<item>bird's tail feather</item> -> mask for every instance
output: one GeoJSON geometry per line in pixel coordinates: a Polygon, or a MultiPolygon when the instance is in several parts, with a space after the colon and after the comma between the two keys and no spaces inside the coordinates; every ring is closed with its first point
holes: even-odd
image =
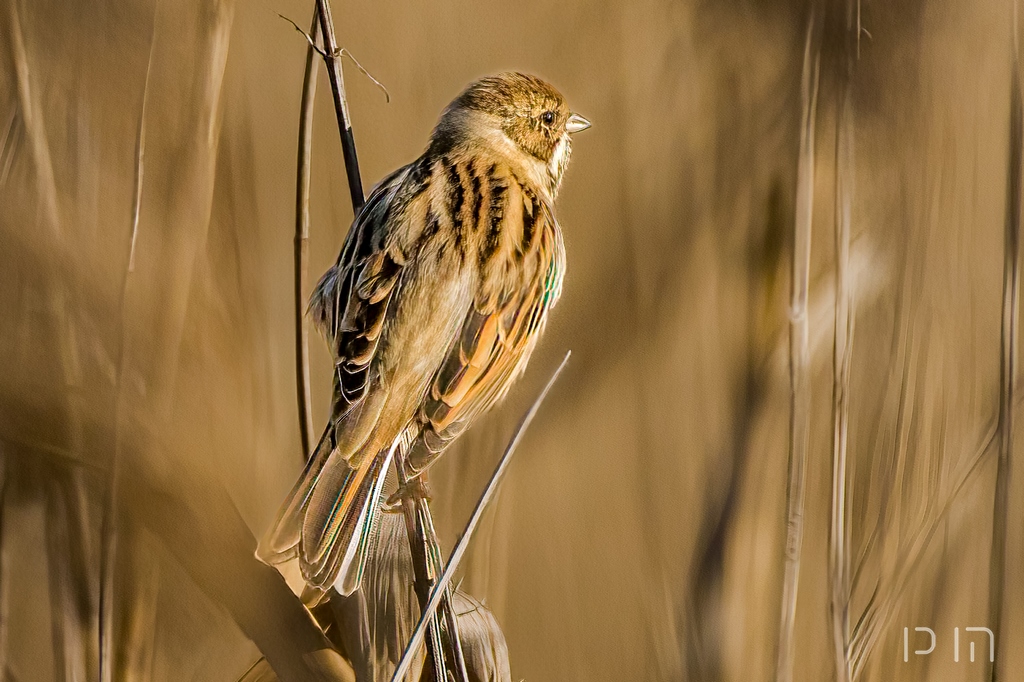
{"type": "Polygon", "coordinates": [[[297,557],[305,507],[320,476],[334,449],[333,426],[328,424],[312,454],[308,459],[302,475],[298,480],[279,511],[273,524],[267,533],[260,541],[256,554],[261,561],[269,565],[279,564],[297,557]]]}
{"type": "MultiPolygon", "coordinates": [[[[257,549],[257,558],[273,566],[299,557],[303,573],[318,576],[314,585],[320,587],[331,584],[323,570],[327,545],[333,545],[338,530],[337,521],[349,518],[349,510],[355,506],[357,517],[367,496],[375,489],[369,481],[365,490],[362,482],[373,467],[378,448],[372,436],[388,395],[382,388],[373,392],[345,413],[340,420],[328,424],[301,475],[282,506],[273,524],[257,549]]],[[[331,561],[339,558],[332,554],[331,561]]]]}
{"type": "Polygon", "coordinates": [[[321,478],[311,496],[303,520],[299,556],[303,578],[311,585],[325,589],[332,585],[342,594],[347,596],[359,587],[369,548],[369,539],[375,523],[385,478],[393,453],[392,449],[365,459],[361,466],[354,468],[346,461],[333,458],[321,472],[321,478]]]}
{"type": "Polygon", "coordinates": [[[333,586],[347,596],[358,588],[366,561],[371,533],[374,526],[387,471],[393,456],[393,448],[372,457],[363,458],[361,466],[353,467],[336,452],[330,426],[322,436],[302,475],[279,512],[275,522],[257,548],[257,558],[272,566],[298,557],[303,578],[311,585],[323,589],[333,586]]]}

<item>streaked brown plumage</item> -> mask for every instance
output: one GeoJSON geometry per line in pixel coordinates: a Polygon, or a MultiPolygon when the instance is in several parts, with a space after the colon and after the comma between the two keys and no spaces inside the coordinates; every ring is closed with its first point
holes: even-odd
{"type": "Polygon", "coordinates": [[[409,476],[423,472],[475,418],[501,399],[524,368],[560,292],[564,267],[563,241],[552,208],[571,149],[569,135],[590,125],[585,119],[570,112],[562,96],[552,86],[533,76],[509,73],[475,81],[445,109],[424,155],[380,182],[353,223],[336,265],[323,276],[310,301],[310,313],[332,348],[336,362],[334,412],[318,446],[259,549],[260,559],[273,564],[297,557],[307,584],[348,594],[359,586],[368,537],[394,447],[408,447],[409,476]]]}

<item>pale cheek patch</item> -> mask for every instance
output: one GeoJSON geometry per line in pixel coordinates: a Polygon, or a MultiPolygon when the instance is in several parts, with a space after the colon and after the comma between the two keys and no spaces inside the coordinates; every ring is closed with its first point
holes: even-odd
{"type": "Polygon", "coordinates": [[[558,141],[548,165],[548,172],[556,187],[560,182],[562,175],[567,164],[571,153],[571,146],[566,136],[562,136],[558,141]]]}

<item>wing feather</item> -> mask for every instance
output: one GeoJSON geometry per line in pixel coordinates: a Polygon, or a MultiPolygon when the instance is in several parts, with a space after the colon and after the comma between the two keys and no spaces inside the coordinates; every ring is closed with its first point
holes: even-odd
{"type": "Polygon", "coordinates": [[[422,159],[386,177],[372,192],[350,229],[337,261],[322,277],[311,296],[308,313],[329,344],[335,359],[334,413],[319,444],[261,546],[260,555],[272,563],[298,554],[305,574],[319,584],[327,580],[348,560],[345,556],[361,516],[348,512],[361,510],[381,473],[374,451],[361,456],[376,429],[388,394],[375,375],[374,361],[392,303],[401,284],[406,258],[396,254],[392,233],[403,224],[403,213],[426,185],[422,159]]]}
{"type": "Polygon", "coordinates": [[[558,299],[564,267],[564,251],[559,230],[548,207],[543,204],[532,228],[540,234],[530,234],[531,249],[521,261],[521,267],[527,268],[526,286],[483,289],[463,322],[459,337],[454,343],[437,373],[421,412],[423,427],[421,438],[410,454],[410,463],[417,472],[429,465],[475,418],[501,399],[524,368],[546,321],[547,313],[558,299]]]}
{"type": "Polygon", "coordinates": [[[374,189],[349,232],[337,262],[321,279],[310,300],[308,313],[331,347],[335,362],[335,400],[333,420],[338,421],[363,398],[374,379],[371,375],[372,365],[392,301],[400,287],[407,258],[388,229],[402,223],[401,214],[425,189],[429,177],[424,171],[424,160],[420,159],[387,177],[374,189]]]}

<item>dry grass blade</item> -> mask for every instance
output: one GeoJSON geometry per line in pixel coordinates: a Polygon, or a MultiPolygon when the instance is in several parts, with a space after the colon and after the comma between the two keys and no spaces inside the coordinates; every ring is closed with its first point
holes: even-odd
{"type": "Polygon", "coordinates": [[[161,575],[159,566],[149,554],[134,553],[131,559],[131,599],[122,601],[124,623],[119,635],[122,639],[120,645],[123,649],[123,658],[116,662],[115,679],[131,682],[136,680],[143,681],[152,679],[158,647],[157,638],[159,619],[159,596],[161,584],[161,575]]]}
{"type": "Polygon", "coordinates": [[[89,527],[81,470],[62,471],[54,467],[44,482],[46,505],[45,509],[47,569],[50,581],[50,603],[55,667],[61,671],[61,678],[70,680],[95,678],[98,670],[95,602],[92,590],[96,575],[88,568],[89,546],[89,527]]]}
{"type": "Polygon", "coordinates": [[[113,648],[114,636],[114,604],[115,567],[117,552],[117,538],[114,520],[114,481],[116,474],[112,473],[110,485],[104,507],[104,516],[101,528],[100,585],[99,616],[99,669],[101,682],[111,682],[113,678],[112,668],[114,656],[113,648]]]}
{"type": "Polygon", "coordinates": [[[134,272],[135,267],[135,257],[141,206],[144,170],[146,130],[145,126],[148,97],[153,58],[156,12],[154,12],[154,25],[150,40],[150,46],[145,79],[140,116],[137,130],[133,201],[132,212],[132,227],[128,266],[128,273],[134,272]]]}
{"type": "Polygon", "coordinates": [[[853,330],[852,294],[849,261],[851,234],[851,197],[853,189],[853,119],[851,81],[853,55],[848,34],[845,74],[841,76],[836,133],[836,175],[835,262],[836,274],[833,373],[833,437],[831,522],[829,559],[830,605],[837,682],[849,682],[852,674],[848,654],[849,642],[850,566],[847,507],[848,483],[848,430],[849,396],[853,330]]]}
{"type": "Polygon", "coordinates": [[[897,565],[891,585],[877,587],[851,635],[849,647],[849,657],[851,668],[851,679],[858,679],[875,644],[895,614],[909,580],[914,574],[933,536],[966,486],[978,472],[998,433],[998,424],[994,422],[981,439],[974,453],[958,474],[953,477],[955,482],[944,497],[941,505],[935,505],[931,516],[917,528],[905,551],[897,558],[897,565]]]}
{"type": "Polygon", "coordinates": [[[536,415],[541,405],[570,358],[572,352],[567,352],[562,361],[532,405],[521,420],[511,440],[505,450],[483,493],[477,503],[463,532],[446,565],[445,569],[433,590],[393,677],[391,682],[400,682],[408,672],[416,652],[422,643],[427,623],[431,620],[453,577],[468,547],[470,541],[484,511],[494,496],[505,471],[526,430],[536,415]]]}
{"type": "Polygon", "coordinates": [[[308,331],[305,315],[308,286],[308,248],[310,219],[309,204],[311,170],[313,119],[316,89],[317,60],[314,55],[316,39],[319,33],[319,10],[315,8],[311,29],[311,41],[307,48],[304,72],[300,110],[296,191],[296,206],[294,248],[294,282],[297,400],[303,461],[309,457],[314,441],[314,430],[311,411],[311,400],[308,331]]]}
{"type": "Polygon", "coordinates": [[[794,223],[789,336],[790,406],[787,498],[787,537],[776,676],[778,682],[792,681],[795,653],[794,633],[803,535],[803,523],[807,453],[810,429],[810,367],[808,303],[814,187],[815,130],[820,55],[815,33],[815,14],[813,8],[808,23],[801,87],[802,110],[797,181],[797,212],[794,223]]]}
{"type": "Polygon", "coordinates": [[[265,658],[259,658],[236,682],[279,682],[279,678],[270,666],[265,658]]]}
{"type": "MultiPolygon", "coordinates": [[[[119,473],[118,450],[115,446],[111,463],[101,526],[99,621],[99,663],[100,679],[105,681],[113,679],[114,607],[114,589],[117,554],[119,501],[118,479],[119,473]]],[[[120,307],[122,326],[127,319],[126,308],[131,277],[135,270],[136,251],[142,205],[145,161],[147,103],[149,98],[156,33],[157,12],[154,10],[143,92],[136,135],[136,152],[133,183],[133,199],[131,221],[131,234],[127,268],[122,281],[120,307]]],[[[122,343],[115,382],[115,389],[120,392],[125,368],[125,344],[122,343]]],[[[118,400],[115,404],[114,423],[118,423],[122,403],[118,400]]]]}
{"type": "MultiPolygon", "coordinates": [[[[1019,70],[1016,11],[1012,25],[1013,41],[1011,80],[1009,148],[1004,250],[1003,292],[1001,334],[999,427],[1000,443],[993,513],[993,537],[990,563],[989,600],[989,622],[1005,642],[1005,630],[1002,626],[1005,584],[1005,563],[1008,528],[1009,491],[1012,466],[1013,439],[1014,385],[1016,380],[1017,338],[1020,277],[1019,237],[1020,233],[1022,180],[1022,145],[1024,141],[1024,109],[1022,105],[1019,70]]],[[[991,680],[995,681],[998,677],[996,664],[992,663],[991,680]]]]}
{"type": "Polygon", "coordinates": [[[63,494],[56,480],[47,480],[46,537],[46,563],[49,581],[50,599],[51,644],[56,678],[63,680],[73,680],[87,675],[85,660],[85,638],[77,618],[72,597],[69,590],[71,563],[67,550],[69,542],[69,533],[67,525],[67,511],[63,494]]]}
{"type": "Polygon", "coordinates": [[[15,147],[20,128],[19,123],[17,108],[12,106],[7,117],[7,122],[3,128],[4,132],[0,137],[1,142],[0,145],[0,188],[2,188],[6,183],[15,154],[15,147]]]}
{"type": "MultiPolygon", "coordinates": [[[[138,215],[135,272],[125,277],[121,305],[119,360],[116,366],[111,448],[114,454],[103,533],[102,570],[101,680],[121,679],[120,668],[132,643],[122,636],[123,629],[112,622],[132,596],[112,589],[121,582],[114,572],[132,564],[122,560],[130,546],[128,534],[118,521],[130,513],[118,488],[121,479],[143,486],[154,473],[141,462],[161,452],[161,443],[174,403],[174,389],[197,257],[207,235],[213,203],[213,191],[223,99],[221,95],[233,15],[230,2],[207,5],[201,14],[183,8],[174,12],[157,11],[155,31],[166,31],[183,45],[193,44],[195,60],[206,65],[203,69],[181,69],[179,56],[167,42],[154,39],[150,84],[153,105],[143,113],[146,118],[160,114],[161,126],[139,123],[153,152],[146,171],[156,184],[173,175],[167,192],[140,193],[140,206],[132,212],[138,215]],[[169,100],[193,104],[174,109],[174,116],[164,117],[159,103],[169,100]],[[146,229],[159,220],[159,229],[146,229]],[[126,377],[138,377],[136,384],[126,377]]],[[[197,572],[211,555],[199,558],[179,549],[182,564],[197,572]]],[[[162,541],[170,531],[161,527],[162,541]]],[[[134,518],[140,518],[136,508],[130,509],[134,518]]]]}
{"type": "Polygon", "coordinates": [[[80,369],[81,365],[75,340],[75,318],[70,313],[69,291],[63,278],[67,248],[66,237],[58,201],[59,194],[49,140],[47,136],[39,88],[30,70],[29,54],[17,2],[11,2],[7,18],[11,58],[15,76],[20,119],[28,141],[36,178],[37,190],[42,206],[45,243],[55,256],[44,263],[48,291],[47,299],[53,332],[58,344],[60,380],[67,389],[64,393],[64,409],[69,428],[71,448],[78,454],[82,438],[82,427],[74,389],[81,384],[80,369]]]}
{"type": "Polygon", "coordinates": [[[7,674],[9,655],[9,639],[10,633],[8,625],[10,621],[11,592],[10,565],[12,551],[9,548],[9,541],[8,530],[5,524],[7,520],[7,506],[12,470],[2,441],[0,441],[0,680],[7,674]]]}
{"type": "Polygon", "coordinates": [[[42,110],[29,68],[29,59],[17,3],[9,3],[10,40],[9,44],[14,64],[21,117],[26,130],[30,145],[30,150],[38,177],[38,182],[46,219],[45,224],[54,240],[61,236],[63,231],[59,212],[55,174],[49,145],[43,125],[42,110]]]}

